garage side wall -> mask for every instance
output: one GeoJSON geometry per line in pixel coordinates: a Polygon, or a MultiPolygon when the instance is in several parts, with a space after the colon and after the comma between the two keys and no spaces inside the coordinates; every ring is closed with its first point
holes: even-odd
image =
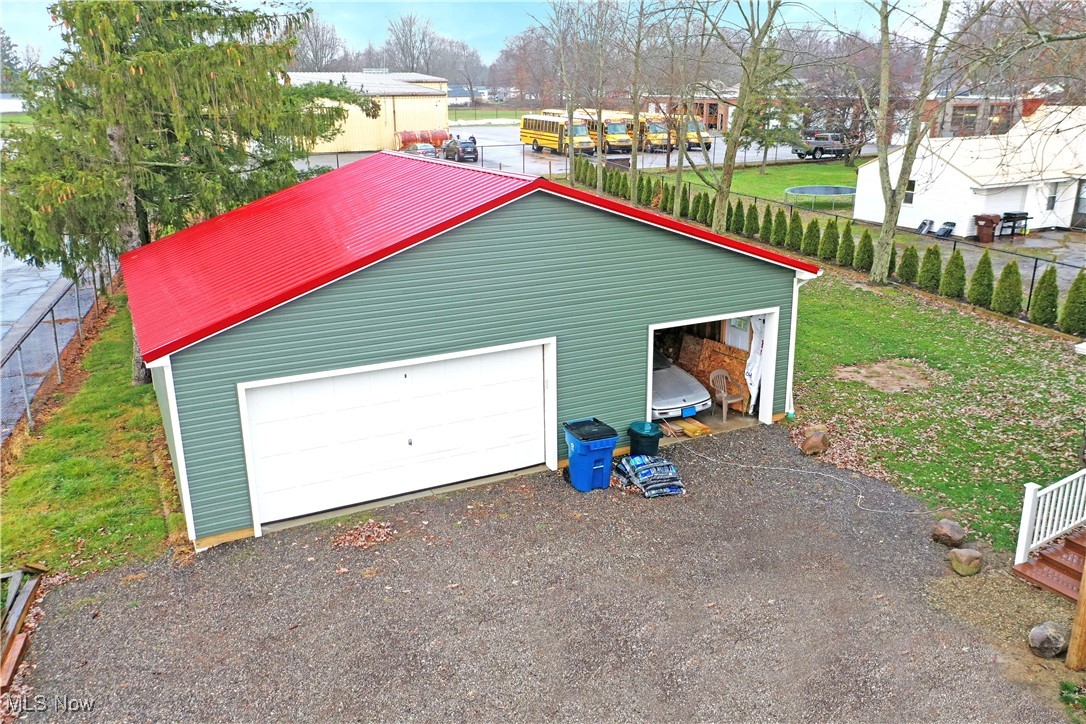
{"type": "MultiPolygon", "coordinates": [[[[539,191],[454,230],[172,355],[173,370],[197,538],[252,527],[236,385],[242,382],[395,361],[555,336],[557,340],[558,421],[597,416],[624,433],[631,422],[642,419],[646,405],[648,325],[777,306],[784,326],[791,317],[793,271],[539,191]]],[[[781,327],[778,342],[774,413],[785,409],[789,330],[781,327]]],[[[298,230],[298,255],[305,254],[305,230],[298,230]]]]}

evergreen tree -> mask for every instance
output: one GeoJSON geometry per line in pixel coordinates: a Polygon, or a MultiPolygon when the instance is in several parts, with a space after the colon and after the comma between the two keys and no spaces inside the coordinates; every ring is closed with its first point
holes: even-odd
{"type": "Polygon", "coordinates": [[[732,218],[732,223],[730,231],[736,234],[742,234],[745,228],[745,221],[744,208],[741,199],[737,199],[732,218]]]}
{"type": "Polygon", "coordinates": [[[918,285],[921,289],[934,293],[938,293],[940,287],[942,272],[942,262],[940,249],[936,244],[928,247],[922,259],[920,270],[918,276],[918,285]]]}
{"type": "Polygon", "coordinates": [[[715,218],[715,212],[716,200],[715,196],[716,195],[712,196],[709,204],[709,208],[706,219],[705,223],[711,227],[713,219],[715,218]]]}
{"type": "Polygon", "coordinates": [[[915,284],[918,278],[919,266],[919,255],[915,246],[911,245],[906,247],[903,253],[901,263],[897,271],[897,275],[900,281],[907,284],[915,284]]]}
{"type": "Polygon", "coordinates": [[[653,187],[653,198],[662,193],[662,181],[659,179],[655,179],[653,187]]]}
{"type": "Polygon", "coordinates": [[[832,218],[827,222],[818,250],[818,258],[828,261],[836,259],[840,236],[836,218],[832,218]]]}
{"type": "Polygon", "coordinates": [[[710,195],[706,193],[701,194],[702,201],[700,211],[697,220],[704,225],[708,225],[711,219],[710,214],[711,202],[710,195]]]}
{"type": "Polygon", "coordinates": [[[772,242],[774,246],[783,247],[787,244],[788,230],[788,219],[783,209],[778,209],[775,216],[773,230],[772,242]]]}
{"type": "Polygon", "coordinates": [[[684,185],[683,188],[680,200],[679,214],[680,218],[689,218],[690,206],[690,200],[689,185],[684,185]]]}
{"type": "Polygon", "coordinates": [[[817,256],[819,246],[821,239],[820,225],[817,219],[812,219],[808,225],[806,232],[803,238],[801,250],[803,254],[810,256],[817,256]]]}
{"type": "Polygon", "coordinates": [[[671,203],[672,194],[670,185],[664,184],[662,187],[662,194],[660,208],[663,213],[670,213],[672,208],[671,203]]]}
{"type": "Polygon", "coordinates": [[[622,194],[623,198],[628,200],[632,200],[631,192],[630,179],[629,175],[625,173],[621,174],[622,182],[622,194]]]}
{"type": "Polygon", "coordinates": [[[842,236],[838,243],[838,248],[836,260],[838,265],[845,267],[850,267],[853,263],[855,252],[855,244],[851,232],[850,226],[846,223],[846,229],[848,233],[842,236]]]}
{"type": "Polygon", "coordinates": [[[971,278],[967,293],[967,299],[970,304],[985,308],[990,308],[994,290],[994,277],[992,265],[988,250],[985,250],[971,278]]]}
{"type": "Polygon", "coordinates": [[[1080,270],[1070,288],[1059,318],[1059,325],[1061,330],[1066,333],[1086,337],[1086,272],[1080,270]]]}
{"type": "Polygon", "coordinates": [[[757,236],[760,225],[758,209],[755,202],[752,202],[745,214],[745,227],[744,232],[746,236],[753,238],[757,236]]]}
{"type": "Polygon", "coordinates": [[[853,267],[860,271],[869,272],[873,264],[874,254],[873,241],[869,230],[865,228],[855,253],[853,267]]]}
{"type": "Polygon", "coordinates": [[[1051,326],[1056,323],[1058,316],[1058,299],[1059,293],[1057,276],[1055,267],[1049,266],[1041,276],[1030,301],[1029,310],[1029,320],[1035,324],[1046,326],[1051,326]]]}
{"type": "Polygon", "coordinates": [[[888,265],[888,278],[894,274],[896,268],[897,260],[896,244],[891,244],[891,252],[890,259],[888,265]]]}
{"type": "Polygon", "coordinates": [[[940,294],[953,299],[958,299],[964,296],[966,285],[966,270],[964,260],[960,250],[955,249],[948,261],[940,283],[940,294]]]}
{"type": "Polygon", "coordinates": [[[802,250],[803,230],[803,223],[798,211],[793,210],[788,228],[787,248],[796,251],[802,250]]]}
{"type": "Polygon", "coordinates": [[[758,236],[766,243],[773,243],[773,210],[767,202],[758,236]]]}
{"type": "Polygon", "coordinates": [[[726,210],[725,231],[729,232],[733,229],[734,211],[734,206],[730,200],[728,206],[726,210]]]}
{"type": "Polygon", "coordinates": [[[1021,275],[1016,261],[1012,261],[1004,266],[996,285],[992,300],[992,307],[993,311],[1012,316],[1017,316],[1022,310],[1023,293],[1021,275]]]}
{"type": "Polygon", "coordinates": [[[701,213],[702,203],[702,197],[700,193],[694,195],[691,207],[691,218],[697,220],[701,213]]]}

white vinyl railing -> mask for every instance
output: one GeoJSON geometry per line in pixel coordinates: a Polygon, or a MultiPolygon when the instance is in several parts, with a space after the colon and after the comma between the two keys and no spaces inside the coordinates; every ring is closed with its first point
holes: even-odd
{"type": "Polygon", "coordinates": [[[1033,483],[1026,484],[1023,508],[1015,560],[1016,565],[1027,561],[1031,552],[1086,522],[1086,469],[1083,469],[1045,488],[1033,483]]]}

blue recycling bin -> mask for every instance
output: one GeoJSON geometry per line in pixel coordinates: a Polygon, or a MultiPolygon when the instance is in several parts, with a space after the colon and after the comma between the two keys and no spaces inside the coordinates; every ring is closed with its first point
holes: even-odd
{"type": "Polygon", "coordinates": [[[584,492],[599,488],[607,488],[610,484],[613,457],[618,438],[616,431],[596,418],[587,418],[563,423],[569,455],[568,462],[569,481],[575,489],[584,492]]]}

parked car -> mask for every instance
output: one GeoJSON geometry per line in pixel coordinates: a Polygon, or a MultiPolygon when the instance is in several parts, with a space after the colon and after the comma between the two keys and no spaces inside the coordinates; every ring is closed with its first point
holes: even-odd
{"type": "Polygon", "coordinates": [[[444,158],[448,160],[467,161],[475,162],[479,159],[477,144],[472,140],[454,139],[447,140],[443,145],[444,158]]]}
{"type": "Polygon", "coordinates": [[[690,417],[701,411],[708,409],[712,406],[712,397],[707,389],[691,375],[681,368],[674,366],[669,358],[658,352],[653,353],[652,394],[652,419],[659,419],[681,417],[690,417]]]}
{"type": "Polygon", "coordinates": [[[805,159],[808,155],[817,161],[824,155],[833,155],[836,159],[841,157],[846,153],[845,139],[842,133],[819,132],[811,134],[804,132],[804,143],[793,146],[791,150],[800,159],[805,159]]]}
{"type": "Polygon", "coordinates": [[[437,150],[432,144],[426,143],[415,143],[408,146],[404,149],[405,153],[433,158],[438,158],[438,154],[437,150]]]}

